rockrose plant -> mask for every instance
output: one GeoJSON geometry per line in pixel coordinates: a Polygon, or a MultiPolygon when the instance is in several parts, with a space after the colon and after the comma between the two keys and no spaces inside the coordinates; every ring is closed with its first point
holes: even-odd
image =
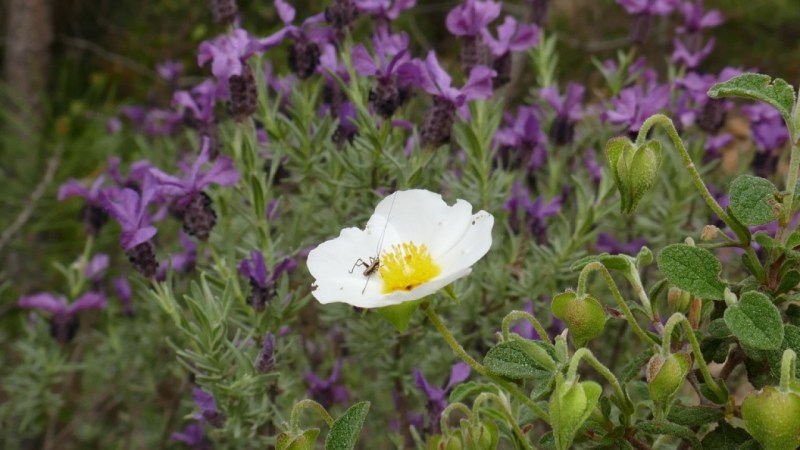
{"type": "Polygon", "coordinates": [[[705,8],[702,0],[619,0],[595,6],[615,27],[616,55],[602,45],[584,45],[563,7],[547,0],[430,3],[400,0],[267,1],[252,5],[210,0],[189,51],[157,66],[161,83],[144,99],[83,117],[92,139],[112,145],[101,155],[83,154],[59,121],[69,160],[31,198],[31,212],[42,195],[52,197],[52,213],[25,213],[0,238],[0,248],[21,236],[28,220],[39,246],[7,260],[10,275],[15,264],[36,265],[36,273],[1,280],[0,436],[1,448],[386,449],[794,449],[800,447],[800,383],[796,374],[800,349],[800,199],[800,118],[796,87],[781,78],[738,66],[721,67],[713,55],[730,44],[712,35],[726,26],[726,11],[705,8]],[[570,63],[594,59],[576,71],[570,63]]]}

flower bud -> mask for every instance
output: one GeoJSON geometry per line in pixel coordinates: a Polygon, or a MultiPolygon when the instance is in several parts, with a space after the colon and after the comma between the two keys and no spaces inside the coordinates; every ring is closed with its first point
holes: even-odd
{"type": "Polygon", "coordinates": [[[475,426],[471,426],[467,429],[471,440],[470,447],[479,450],[493,450],[497,448],[499,437],[499,431],[496,424],[488,420],[484,420],[484,421],[475,426]]]}
{"type": "Polygon", "coordinates": [[[647,365],[646,378],[650,392],[651,398],[658,407],[666,407],[671,401],[673,396],[683,384],[691,365],[690,357],[684,353],[675,353],[665,357],[657,354],[652,357],[647,365]]]}
{"type": "Polygon", "coordinates": [[[702,230],[700,238],[703,241],[709,241],[714,240],[718,236],[720,232],[719,228],[713,225],[706,225],[702,230]]]}
{"type": "Polygon", "coordinates": [[[600,335],[604,329],[606,316],[603,308],[596,299],[588,295],[578,298],[574,292],[567,291],[554,297],[551,306],[554,315],[565,322],[570,331],[574,343],[577,347],[581,347],[591,340],[600,335]]]}
{"type": "Polygon", "coordinates": [[[794,393],[781,392],[771,386],[767,386],[762,391],[748,395],[743,401],[741,407],[742,418],[749,433],[767,450],[791,450],[800,447],[800,396],[794,393]]]}
{"type": "Polygon", "coordinates": [[[639,147],[626,137],[618,137],[608,141],[605,148],[606,153],[613,177],[621,197],[621,209],[624,214],[630,214],[634,212],[644,194],[652,187],[655,182],[659,165],[661,161],[661,152],[660,143],[655,140],[649,140],[639,147]]]}
{"type": "Polygon", "coordinates": [[[691,298],[691,294],[688,292],[675,287],[671,287],[668,292],[668,304],[671,312],[684,312],[688,310],[690,304],[691,298]]]}
{"type": "Polygon", "coordinates": [[[268,333],[263,340],[262,348],[256,360],[256,369],[261,373],[271,373],[275,368],[275,337],[272,333],[268,333]]]}

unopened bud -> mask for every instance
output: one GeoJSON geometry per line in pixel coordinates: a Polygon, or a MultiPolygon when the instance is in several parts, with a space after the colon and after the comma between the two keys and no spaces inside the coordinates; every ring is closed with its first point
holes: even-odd
{"type": "Polygon", "coordinates": [[[700,237],[701,241],[710,241],[716,239],[720,232],[719,228],[713,225],[706,225],[702,230],[700,237]]]}
{"type": "Polygon", "coordinates": [[[272,333],[268,333],[264,338],[262,345],[262,349],[257,358],[256,365],[257,371],[261,373],[269,373],[275,370],[275,338],[272,333]]]}

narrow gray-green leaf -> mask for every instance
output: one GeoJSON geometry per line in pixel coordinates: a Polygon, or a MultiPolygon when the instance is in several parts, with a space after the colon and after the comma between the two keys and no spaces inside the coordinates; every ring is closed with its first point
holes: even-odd
{"type": "Polygon", "coordinates": [[[727,81],[716,84],[709,89],[708,94],[710,98],[731,97],[738,97],[763,101],[775,107],[781,114],[787,123],[791,123],[791,116],[795,100],[795,91],[792,85],[780,78],[772,79],[767,75],[755,73],[745,73],[732,78],[727,81]]]}
{"type": "Polygon", "coordinates": [[[334,421],[326,439],[325,450],[352,450],[355,446],[370,407],[370,402],[364,401],[351,406],[344,414],[334,421]]]}
{"type": "Polygon", "coordinates": [[[769,180],[749,175],[741,175],[734,180],[729,188],[730,210],[743,224],[757,226],[769,223],[778,219],[779,211],[774,197],[779,191],[769,180]]]}
{"type": "Polygon", "coordinates": [[[714,299],[722,299],[725,286],[719,278],[722,267],[716,257],[708,250],[683,244],[673,244],[664,248],[657,257],[657,263],[660,270],[672,285],[703,298],[714,299]]]}
{"type": "Polygon", "coordinates": [[[744,293],[737,303],[728,307],[724,314],[725,323],[742,345],[759,350],[774,350],[780,348],[784,338],[784,329],[780,313],[770,299],[764,294],[754,291],[744,293]]]}
{"type": "Polygon", "coordinates": [[[449,402],[452,403],[461,402],[468,398],[475,397],[481,393],[486,392],[496,392],[496,388],[492,384],[473,382],[467,382],[458,384],[451,392],[449,396],[449,402]]]}
{"type": "Polygon", "coordinates": [[[703,425],[718,421],[724,417],[724,413],[723,409],[717,407],[701,406],[687,406],[676,404],[671,407],[668,416],[668,420],[676,424],[690,427],[703,425]]]}

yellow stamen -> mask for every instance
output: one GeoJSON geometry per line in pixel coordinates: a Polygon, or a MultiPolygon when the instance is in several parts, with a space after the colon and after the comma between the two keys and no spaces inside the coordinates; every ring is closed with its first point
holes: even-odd
{"type": "Polygon", "coordinates": [[[435,264],[427,248],[424,244],[419,247],[412,242],[396,245],[392,245],[392,251],[381,254],[379,271],[384,284],[383,289],[384,294],[399,291],[410,291],[418,286],[435,278],[441,271],[440,267],[435,264]]]}

